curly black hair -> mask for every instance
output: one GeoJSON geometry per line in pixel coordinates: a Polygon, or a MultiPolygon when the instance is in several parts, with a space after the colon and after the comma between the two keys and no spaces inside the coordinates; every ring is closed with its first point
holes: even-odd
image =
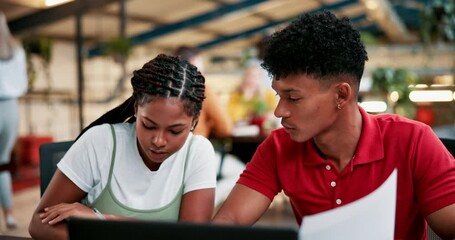
{"type": "Polygon", "coordinates": [[[91,127],[105,123],[134,122],[135,106],[140,106],[151,101],[156,98],[176,97],[183,100],[184,110],[188,116],[197,117],[200,113],[205,95],[205,79],[201,73],[196,67],[188,62],[177,57],[161,54],[143,65],[141,69],[135,71],[131,80],[133,91],[133,95],[120,105],[104,114],[99,118],[83,129],[78,138],[91,127]]]}
{"type": "Polygon", "coordinates": [[[367,53],[363,44],[360,38],[360,34],[351,24],[349,18],[344,18],[338,19],[335,15],[328,11],[323,11],[315,14],[304,14],[292,22],[285,28],[273,34],[267,40],[265,44],[264,60],[262,67],[268,71],[276,80],[278,80],[291,74],[307,74],[319,80],[328,80],[341,75],[351,76],[358,88],[364,69],[365,62],[368,58],[367,53]]]}

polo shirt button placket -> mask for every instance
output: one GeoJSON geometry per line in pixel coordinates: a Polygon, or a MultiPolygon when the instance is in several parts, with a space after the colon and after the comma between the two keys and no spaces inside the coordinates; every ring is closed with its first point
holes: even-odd
{"type": "Polygon", "coordinates": [[[326,167],[326,170],[330,171],[328,170],[331,170],[331,166],[330,165],[326,165],[325,169],[326,167]]]}
{"type": "Polygon", "coordinates": [[[330,185],[333,187],[337,186],[336,185],[336,182],[335,181],[331,181],[330,185]]]}

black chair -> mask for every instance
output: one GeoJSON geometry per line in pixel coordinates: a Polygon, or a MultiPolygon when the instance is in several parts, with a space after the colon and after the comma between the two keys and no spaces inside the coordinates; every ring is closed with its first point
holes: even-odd
{"type": "Polygon", "coordinates": [[[40,145],[39,153],[40,155],[40,186],[41,196],[42,196],[49,183],[53,176],[57,168],[57,164],[62,158],[67,151],[72,145],[75,141],[65,141],[63,142],[57,142],[44,144],[40,145]]]}
{"type": "Polygon", "coordinates": [[[226,154],[227,154],[231,151],[232,147],[232,143],[230,139],[228,138],[211,138],[209,139],[213,146],[215,151],[219,152],[220,156],[220,163],[219,167],[217,171],[217,180],[219,180],[223,177],[222,174],[222,169],[224,161],[226,154]]]}
{"type": "Polygon", "coordinates": [[[440,138],[440,139],[445,146],[452,155],[453,156],[455,156],[455,139],[444,138],[440,138]]]}

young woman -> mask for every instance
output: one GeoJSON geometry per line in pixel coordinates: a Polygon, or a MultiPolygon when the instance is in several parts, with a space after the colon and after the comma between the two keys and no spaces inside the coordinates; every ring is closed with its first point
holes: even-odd
{"type": "Polygon", "coordinates": [[[69,217],[112,219],[128,218],[134,219],[202,222],[210,219],[214,205],[214,196],[216,181],[216,172],[213,147],[207,139],[191,133],[197,123],[204,98],[205,80],[196,67],[183,60],[161,54],[136,71],[131,80],[133,95],[121,105],[105,114],[86,128],[58,165],[58,169],[46,190],[32,218],[28,231],[34,239],[66,239],[66,225],[63,220],[69,217]]]}

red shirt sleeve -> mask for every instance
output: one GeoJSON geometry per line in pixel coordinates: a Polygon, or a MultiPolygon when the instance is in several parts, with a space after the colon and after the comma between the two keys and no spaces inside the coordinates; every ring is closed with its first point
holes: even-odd
{"type": "Polygon", "coordinates": [[[414,187],[418,202],[421,206],[421,211],[425,217],[430,214],[438,210],[451,204],[455,203],[455,160],[442,143],[429,127],[424,131],[422,132],[422,136],[416,144],[418,144],[417,150],[415,151],[414,180],[415,185],[414,187]]]}
{"type": "Polygon", "coordinates": [[[251,161],[246,165],[246,169],[244,171],[240,176],[238,183],[244,185],[257,191],[263,194],[269,198],[269,199],[273,200],[274,196],[281,191],[281,187],[278,182],[276,156],[276,147],[273,135],[273,132],[269,137],[264,140],[264,142],[259,145],[251,161]]]}

